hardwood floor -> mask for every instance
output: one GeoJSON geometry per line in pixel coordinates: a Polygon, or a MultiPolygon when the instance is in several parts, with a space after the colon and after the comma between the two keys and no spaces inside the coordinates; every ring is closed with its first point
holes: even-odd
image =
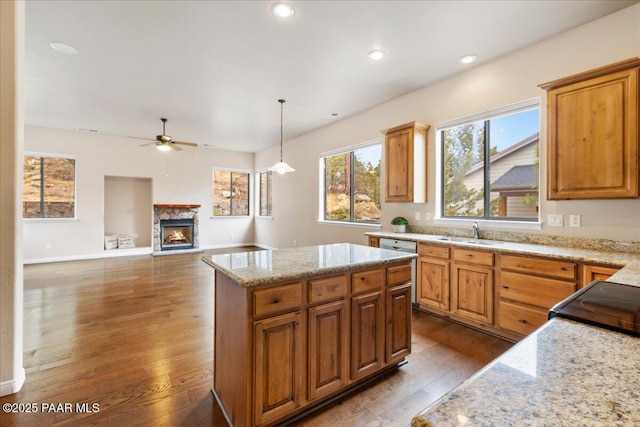
{"type": "MultiPolygon", "coordinates": [[[[202,253],[156,257],[146,256],[90,260],[24,266],[24,363],[27,374],[26,382],[21,392],[0,398],[0,403],[22,404],[21,408],[37,409],[36,413],[0,413],[0,426],[80,426],[97,425],[130,426],[227,426],[211,394],[213,357],[213,270],[200,260],[202,253]],[[82,413],[76,406],[86,404],[82,413]]],[[[407,426],[412,416],[510,347],[510,343],[437,317],[413,310],[413,353],[408,358],[408,364],[356,394],[346,397],[295,424],[307,426],[407,426]]]]}

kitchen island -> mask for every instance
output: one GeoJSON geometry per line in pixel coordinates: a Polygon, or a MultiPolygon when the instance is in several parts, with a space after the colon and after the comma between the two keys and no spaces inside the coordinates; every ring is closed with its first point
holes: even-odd
{"type": "Polygon", "coordinates": [[[411,352],[411,292],[412,260],[417,255],[351,244],[343,243],[308,247],[223,254],[203,257],[203,261],[215,269],[214,383],[212,391],[231,426],[265,426],[279,424],[328,402],[394,368],[411,352]]]}

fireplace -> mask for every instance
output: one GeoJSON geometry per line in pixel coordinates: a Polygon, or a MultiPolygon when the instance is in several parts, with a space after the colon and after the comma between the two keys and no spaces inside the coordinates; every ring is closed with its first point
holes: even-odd
{"type": "Polygon", "coordinates": [[[160,249],[161,251],[181,249],[190,249],[194,247],[193,239],[194,233],[194,223],[193,219],[172,219],[168,220],[160,220],[160,249]]]}
{"type": "Polygon", "coordinates": [[[199,248],[199,226],[198,211],[199,205],[159,204],[153,204],[154,217],[153,226],[153,255],[166,255],[174,253],[189,252],[202,252],[199,248]]]}

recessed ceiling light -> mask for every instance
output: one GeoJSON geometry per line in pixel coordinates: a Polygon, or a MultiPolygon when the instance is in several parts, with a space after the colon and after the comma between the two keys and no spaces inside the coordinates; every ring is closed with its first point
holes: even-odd
{"type": "Polygon", "coordinates": [[[273,4],[271,9],[273,14],[278,17],[285,18],[293,16],[295,12],[293,6],[288,3],[284,2],[277,2],[273,4]]]}
{"type": "Polygon", "coordinates": [[[59,52],[70,55],[75,55],[79,54],[79,50],[73,46],[64,43],[58,42],[53,42],[51,43],[50,44],[51,48],[59,52]]]}
{"type": "Polygon", "coordinates": [[[386,57],[386,52],[382,50],[373,50],[368,53],[368,57],[373,60],[376,61],[378,61],[386,57]]]}
{"type": "Polygon", "coordinates": [[[471,63],[477,60],[478,58],[478,56],[474,54],[470,54],[462,57],[459,60],[460,63],[467,64],[471,63]]]}

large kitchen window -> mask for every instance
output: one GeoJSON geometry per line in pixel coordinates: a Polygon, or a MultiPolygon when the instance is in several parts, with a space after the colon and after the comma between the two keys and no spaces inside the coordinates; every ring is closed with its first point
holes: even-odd
{"type": "Polygon", "coordinates": [[[530,221],[538,220],[539,192],[539,101],[536,99],[438,125],[441,148],[441,218],[464,218],[530,221]]]}
{"type": "Polygon", "coordinates": [[[219,217],[242,216],[248,216],[250,211],[250,193],[250,174],[243,171],[213,170],[213,217],[219,217]]]}
{"type": "Polygon", "coordinates": [[[259,216],[272,217],[272,171],[263,171],[258,173],[259,202],[259,216]]]}
{"type": "Polygon", "coordinates": [[[320,161],[323,176],[321,180],[321,191],[323,211],[320,216],[320,220],[350,223],[361,223],[380,224],[380,173],[381,143],[363,145],[347,151],[325,154],[320,161]]]}
{"type": "Polygon", "coordinates": [[[48,154],[26,153],[23,159],[23,218],[42,218],[50,219],[59,218],[75,218],[76,178],[76,158],[69,156],[60,156],[48,154]]]}

